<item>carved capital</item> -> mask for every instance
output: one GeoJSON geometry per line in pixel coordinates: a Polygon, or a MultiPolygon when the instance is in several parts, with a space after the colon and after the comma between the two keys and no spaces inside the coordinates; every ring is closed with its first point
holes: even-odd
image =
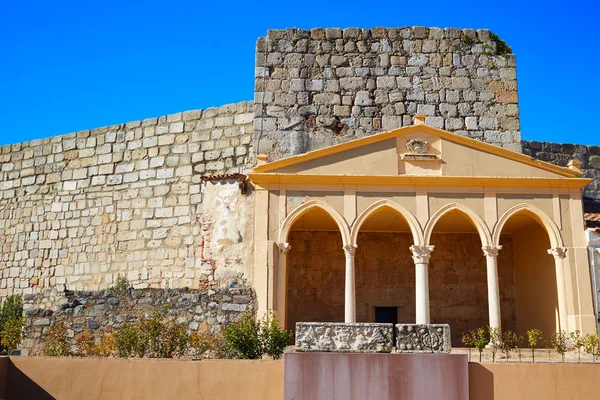
{"type": "Polygon", "coordinates": [[[547,250],[549,255],[550,254],[553,255],[555,259],[564,259],[566,256],[567,249],[565,248],[558,247],[556,248],[552,248],[547,250]]]}
{"type": "Polygon", "coordinates": [[[286,254],[291,250],[291,245],[288,243],[279,243],[278,246],[281,253],[286,254]]]}
{"type": "Polygon", "coordinates": [[[435,246],[431,245],[427,246],[418,246],[414,245],[409,247],[413,255],[413,259],[416,264],[429,264],[429,259],[433,250],[435,246]]]}
{"type": "Polygon", "coordinates": [[[357,245],[347,245],[342,247],[344,248],[343,249],[346,257],[354,257],[356,251],[357,245]]]}
{"type": "Polygon", "coordinates": [[[498,246],[483,246],[482,249],[484,253],[485,256],[488,256],[497,257],[499,252],[502,248],[502,246],[500,245],[498,246]]]}

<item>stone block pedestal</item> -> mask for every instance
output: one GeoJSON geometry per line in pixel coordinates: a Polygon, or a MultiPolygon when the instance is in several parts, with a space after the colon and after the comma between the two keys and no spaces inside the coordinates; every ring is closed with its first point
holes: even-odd
{"type": "Polygon", "coordinates": [[[469,396],[468,373],[468,361],[466,355],[458,354],[381,354],[305,353],[291,352],[284,355],[284,399],[289,400],[305,399],[318,400],[366,400],[370,399],[385,400],[399,399],[408,400],[441,399],[448,400],[467,400],[469,396]]]}

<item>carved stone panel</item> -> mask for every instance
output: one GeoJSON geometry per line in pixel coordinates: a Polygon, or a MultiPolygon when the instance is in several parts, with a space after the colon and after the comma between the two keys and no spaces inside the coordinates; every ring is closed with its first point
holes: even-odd
{"type": "Polygon", "coordinates": [[[449,353],[451,348],[451,343],[450,326],[447,324],[396,324],[396,351],[400,353],[449,353]]]}
{"type": "Polygon", "coordinates": [[[370,353],[391,353],[393,346],[393,324],[379,323],[341,323],[319,322],[298,322],[296,325],[296,350],[307,352],[347,352],[370,353]]]}

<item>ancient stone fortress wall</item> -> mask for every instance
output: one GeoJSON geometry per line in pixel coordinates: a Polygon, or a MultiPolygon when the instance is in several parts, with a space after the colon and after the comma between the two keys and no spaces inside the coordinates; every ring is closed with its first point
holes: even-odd
{"type": "Polygon", "coordinates": [[[567,166],[569,160],[576,159],[582,162],[581,168],[584,177],[594,179],[583,191],[584,196],[600,199],[600,146],[589,146],[573,144],[541,142],[535,141],[522,141],[522,152],[537,159],[562,166],[567,166]]]}
{"type": "Polygon", "coordinates": [[[252,196],[244,191],[237,179],[202,183],[205,175],[242,172],[254,164],[252,103],[243,102],[205,110],[196,110],[1,147],[0,154],[0,243],[2,247],[0,266],[0,298],[15,293],[33,293],[45,288],[92,290],[112,286],[120,273],[136,288],[168,288],[183,287],[198,288],[199,283],[209,285],[216,279],[226,281],[249,276],[250,255],[242,238],[249,238],[252,227],[252,196]]]}
{"type": "Polygon", "coordinates": [[[257,41],[255,87],[255,147],[258,153],[268,153],[272,160],[368,135],[412,124],[414,114],[427,114],[426,124],[481,140],[520,152],[520,130],[515,56],[507,53],[507,46],[488,30],[413,27],[396,29],[380,28],[365,29],[351,28],[341,29],[331,28],[271,30],[257,41]]]}

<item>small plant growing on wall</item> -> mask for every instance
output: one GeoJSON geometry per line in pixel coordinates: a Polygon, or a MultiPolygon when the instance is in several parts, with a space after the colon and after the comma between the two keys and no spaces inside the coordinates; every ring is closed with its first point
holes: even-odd
{"type": "Polygon", "coordinates": [[[469,331],[465,331],[462,335],[461,340],[462,344],[466,347],[468,348],[468,360],[471,361],[471,349],[474,345],[474,337],[473,332],[469,331]]]}
{"type": "Polygon", "coordinates": [[[593,363],[596,363],[596,357],[600,351],[600,338],[595,334],[588,334],[583,338],[584,346],[584,351],[588,354],[592,355],[593,363]]]}
{"type": "Polygon", "coordinates": [[[479,362],[483,361],[482,360],[482,355],[483,351],[489,342],[489,336],[488,332],[485,328],[481,327],[476,330],[477,331],[472,332],[473,338],[473,343],[474,347],[478,350],[479,354],[479,362]]]}
{"type": "Polygon", "coordinates": [[[115,284],[112,286],[108,288],[108,290],[113,291],[123,291],[127,290],[128,286],[128,282],[124,275],[121,275],[121,273],[118,273],[116,279],[115,284]]]}
{"type": "Polygon", "coordinates": [[[531,349],[532,355],[532,361],[535,362],[535,349],[539,347],[542,343],[542,332],[538,329],[532,329],[528,331],[527,330],[528,341],[528,345],[531,349]]]}
{"type": "Polygon", "coordinates": [[[67,333],[67,328],[63,322],[57,322],[50,326],[45,333],[46,337],[46,341],[44,351],[44,355],[49,356],[67,356],[71,355],[69,340],[67,333]]]}
{"type": "Polygon", "coordinates": [[[501,348],[506,356],[506,360],[508,363],[510,352],[518,348],[521,338],[515,333],[509,330],[504,330],[501,335],[501,348]]]}
{"type": "Polygon", "coordinates": [[[572,345],[577,349],[578,355],[578,361],[580,364],[581,360],[581,349],[584,347],[585,343],[584,338],[579,330],[570,333],[569,336],[569,340],[572,345]]]}
{"type": "Polygon", "coordinates": [[[567,334],[563,331],[559,332],[557,332],[554,336],[551,341],[551,347],[561,356],[563,364],[565,360],[565,355],[567,348],[567,334]]]}

